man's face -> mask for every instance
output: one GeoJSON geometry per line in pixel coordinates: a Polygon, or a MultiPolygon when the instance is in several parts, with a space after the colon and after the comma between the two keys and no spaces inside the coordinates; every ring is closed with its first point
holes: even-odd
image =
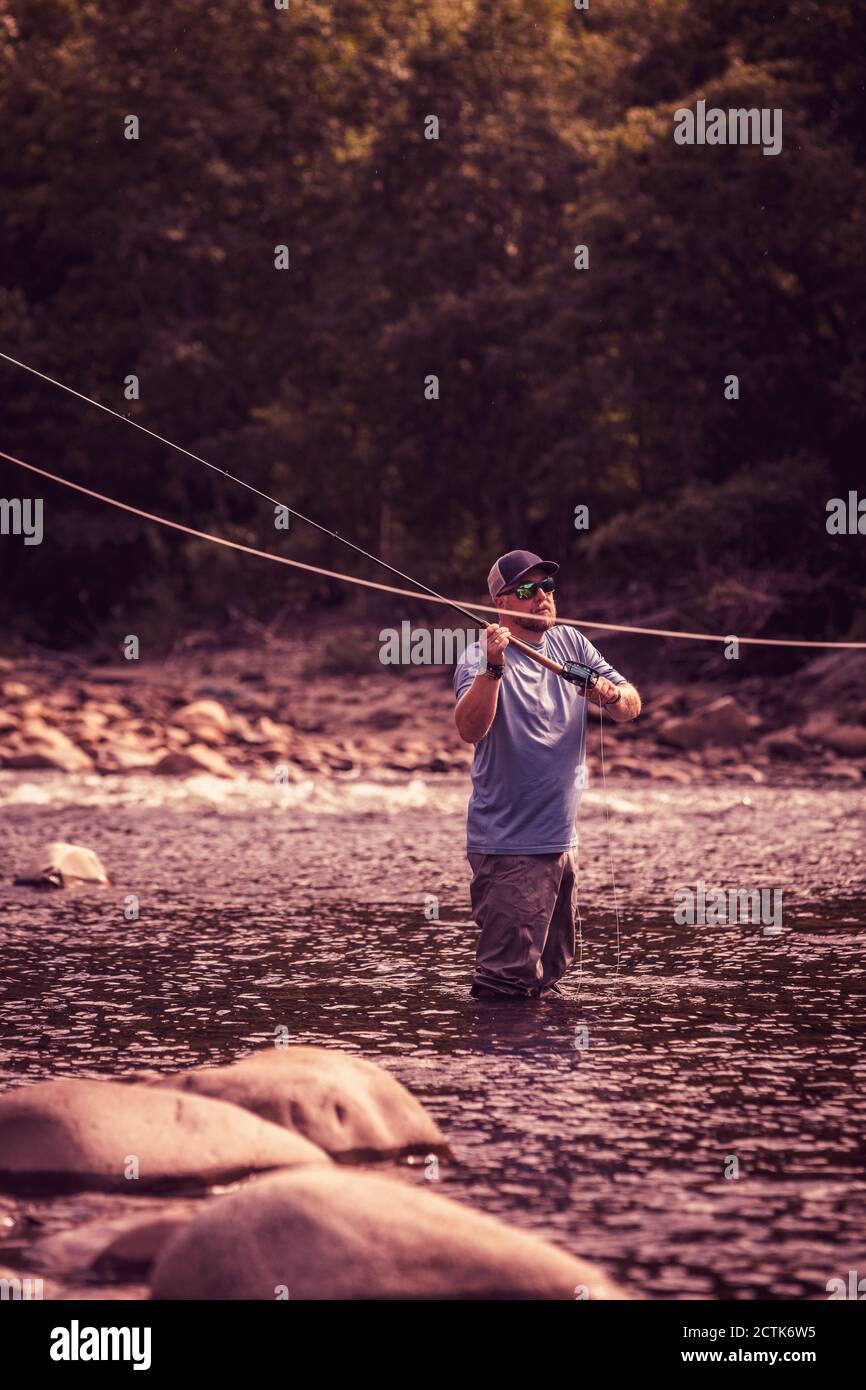
{"type": "MultiPolygon", "coordinates": [[[[556,624],[556,608],[553,595],[537,589],[530,599],[521,599],[512,591],[501,594],[495,600],[496,606],[507,613],[509,625],[529,633],[542,633],[556,624]]],[[[521,580],[521,584],[540,581],[546,577],[544,570],[539,567],[532,570],[521,580]]]]}

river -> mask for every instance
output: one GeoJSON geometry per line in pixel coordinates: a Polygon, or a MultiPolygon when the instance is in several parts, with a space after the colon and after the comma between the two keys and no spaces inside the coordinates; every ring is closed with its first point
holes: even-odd
{"type": "MultiPolygon", "coordinates": [[[[5,966],[0,990],[0,1080],[5,1088],[57,1076],[111,1076],[147,1067],[162,1071],[237,1058],[287,1029],[289,1041],[356,1052],[389,1068],[435,1114],[459,1160],[440,1169],[441,1189],[598,1263],[634,1292],[652,1298],[825,1298],[828,1279],[866,1268],[866,1094],[864,1090],[865,792],[856,787],[660,786],[626,779],[586,792],[580,818],[582,960],[565,980],[565,998],[526,1005],[478,1005],[467,995],[474,947],[464,846],[466,778],[446,776],[387,783],[315,780],[279,788],[261,782],[1,773],[0,778],[0,932],[5,966]],[[673,915],[675,889],[700,882],[716,888],[770,888],[783,891],[783,933],[766,937],[760,925],[676,926],[673,915]],[[110,890],[41,891],[10,882],[35,848],[57,838],[95,848],[113,877],[110,890]]],[[[91,1195],[27,1204],[48,1231],[119,1203],[91,1195]]]]}

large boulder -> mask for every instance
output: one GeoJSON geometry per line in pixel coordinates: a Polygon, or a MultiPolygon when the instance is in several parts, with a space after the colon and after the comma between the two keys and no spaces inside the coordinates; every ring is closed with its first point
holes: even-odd
{"type": "Polygon", "coordinates": [[[364,1059],[332,1049],[313,1047],[270,1047],[228,1066],[198,1069],[162,1078],[156,1085],[212,1097],[238,1105],[301,1136],[343,1161],[432,1153],[451,1158],[449,1147],[437,1125],[411,1093],[386,1070],[364,1059]]]}
{"type": "Polygon", "coordinates": [[[259,1171],[302,1164],[331,1163],[326,1154],[303,1138],[222,1101],[146,1087],[88,1080],[69,1079],[26,1086],[0,1096],[0,1189],[19,1191],[122,1190],[131,1195],[143,1190],[202,1187],[259,1171]]]}
{"type": "Polygon", "coordinates": [[[398,1180],[336,1168],[266,1178],[211,1203],[170,1241],[157,1258],[152,1277],[153,1299],[261,1300],[436,1299],[611,1299],[627,1297],[601,1270],[539,1239],[445,1197],[398,1180]]]}
{"type": "Polygon", "coordinates": [[[689,716],[671,718],[665,721],[658,730],[658,737],[661,741],[683,749],[697,749],[709,744],[741,746],[749,737],[751,730],[750,722],[747,714],[733,697],[725,696],[714,701],[709,705],[689,716]]]}
{"type": "Polygon", "coordinates": [[[96,884],[102,886],[108,885],[110,880],[105,869],[97,855],[87,848],[66,842],[52,842],[34,857],[19,876],[15,878],[14,883],[64,888],[81,883],[96,884]]]}

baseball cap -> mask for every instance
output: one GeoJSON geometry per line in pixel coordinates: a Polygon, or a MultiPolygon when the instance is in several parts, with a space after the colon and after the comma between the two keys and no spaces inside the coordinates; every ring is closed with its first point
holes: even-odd
{"type": "Polygon", "coordinates": [[[488,591],[494,599],[506,589],[511,588],[522,581],[526,574],[535,569],[542,569],[546,575],[555,575],[559,569],[558,564],[544,560],[532,552],[524,550],[513,550],[499,557],[490,570],[488,577],[488,591]]]}

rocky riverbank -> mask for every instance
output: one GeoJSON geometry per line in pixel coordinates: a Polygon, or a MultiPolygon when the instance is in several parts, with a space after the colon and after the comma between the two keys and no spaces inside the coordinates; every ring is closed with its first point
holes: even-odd
{"type": "MultiPolygon", "coordinates": [[[[450,670],[441,667],[357,668],[350,634],[337,632],[307,642],[216,648],[177,654],[164,661],[111,662],[43,653],[0,659],[0,768],[104,774],[151,773],[172,778],[207,773],[229,779],[241,776],[296,783],[310,777],[403,779],[408,773],[450,773],[468,770],[472,755],[454,730],[450,670]]],[[[746,780],[755,783],[825,780],[858,783],[866,776],[866,700],[863,695],[864,656],[845,652],[823,655],[793,678],[748,677],[724,688],[714,681],[640,681],[645,711],[634,725],[604,725],[605,772],[676,782],[746,780]]],[[[589,771],[600,771],[598,716],[593,708],[588,751],[589,771]]]]}

